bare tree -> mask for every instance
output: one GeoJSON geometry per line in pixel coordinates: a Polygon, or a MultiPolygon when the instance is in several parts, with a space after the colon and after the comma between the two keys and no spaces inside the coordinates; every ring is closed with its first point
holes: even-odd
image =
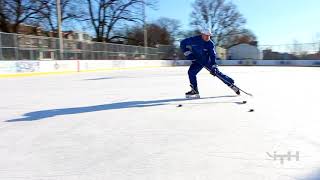
{"type": "Polygon", "coordinates": [[[88,20],[91,24],[94,29],[96,36],[96,40],[100,42],[104,41],[109,42],[116,38],[119,38],[119,35],[114,34],[115,30],[121,26],[125,26],[127,25],[122,23],[136,22],[143,22],[142,10],[143,6],[151,6],[154,1],[136,0],[86,0],[86,4],[88,8],[88,20]]]}
{"type": "Polygon", "coordinates": [[[33,23],[39,18],[37,15],[41,9],[42,10],[45,6],[45,4],[40,1],[30,0],[1,0],[0,3],[0,22],[1,26],[0,27],[1,31],[8,32],[18,33],[19,31],[19,26],[23,23],[28,23],[32,24],[33,23]]]}
{"type": "Polygon", "coordinates": [[[292,49],[291,51],[292,53],[293,54],[297,56],[301,55],[303,53],[302,44],[300,43],[295,39],[293,40],[292,49]]]}
{"type": "MultiPolygon", "coordinates": [[[[147,25],[148,37],[148,46],[153,47],[158,47],[156,46],[160,44],[163,45],[172,45],[173,43],[169,32],[164,28],[156,24],[149,24],[147,25]]],[[[144,31],[143,27],[139,26],[136,26],[129,29],[126,36],[127,42],[127,44],[134,45],[144,46],[144,31]]]]}
{"type": "MultiPolygon", "coordinates": [[[[61,5],[61,9],[62,19],[61,17],[62,26],[66,27],[66,25],[70,25],[67,27],[72,27],[68,29],[72,29],[73,26],[72,26],[75,22],[79,22],[84,16],[84,12],[83,7],[79,1],[75,0],[61,0],[60,7],[61,5]]],[[[44,5],[44,6],[38,14],[39,18],[43,19],[41,24],[46,30],[50,30],[54,32],[58,29],[57,28],[58,24],[57,23],[56,0],[38,0],[41,1],[44,5]]]]}
{"type": "Polygon", "coordinates": [[[181,24],[179,20],[174,19],[170,18],[162,17],[155,21],[155,22],[159,27],[163,28],[170,34],[170,38],[172,42],[176,41],[179,37],[180,35],[181,37],[182,31],[179,29],[181,28],[181,24]]]}
{"type": "Polygon", "coordinates": [[[313,48],[312,46],[313,51],[318,52],[316,53],[320,53],[320,34],[318,31],[316,34],[312,36],[312,38],[313,48]]]}
{"type": "Polygon", "coordinates": [[[243,43],[249,44],[251,45],[258,46],[257,38],[253,32],[248,29],[241,29],[239,30],[238,30],[231,32],[231,34],[225,38],[224,39],[220,44],[222,46],[226,48],[230,48],[232,46],[237,45],[243,43]]]}
{"type": "Polygon", "coordinates": [[[235,31],[242,28],[246,21],[245,20],[232,2],[227,2],[224,0],[196,0],[193,4],[193,10],[191,16],[191,25],[196,29],[207,27],[211,28],[211,29],[214,34],[213,39],[218,45],[235,31]]]}

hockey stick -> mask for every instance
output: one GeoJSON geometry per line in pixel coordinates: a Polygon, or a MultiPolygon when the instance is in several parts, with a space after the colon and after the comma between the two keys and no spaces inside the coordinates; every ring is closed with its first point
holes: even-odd
{"type": "MultiPolygon", "coordinates": [[[[233,86],[237,88],[238,89],[240,89],[238,90],[249,96],[253,96],[254,95],[250,93],[243,90],[237,86],[233,84],[231,84],[224,79],[220,76],[217,74],[216,76],[222,81],[226,84],[232,89],[231,87],[233,86]]],[[[208,70],[211,74],[211,68],[210,70],[207,66],[203,66],[208,70]]]]}

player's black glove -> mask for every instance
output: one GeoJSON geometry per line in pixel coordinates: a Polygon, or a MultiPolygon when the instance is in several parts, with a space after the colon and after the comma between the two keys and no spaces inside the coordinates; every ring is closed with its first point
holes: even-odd
{"type": "Polygon", "coordinates": [[[210,70],[210,74],[213,74],[211,75],[216,76],[218,71],[218,67],[215,63],[214,66],[213,64],[210,70]]]}

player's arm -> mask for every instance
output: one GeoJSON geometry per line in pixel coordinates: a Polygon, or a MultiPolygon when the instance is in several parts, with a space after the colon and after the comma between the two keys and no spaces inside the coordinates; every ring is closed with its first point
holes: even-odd
{"type": "Polygon", "coordinates": [[[218,67],[216,63],[216,56],[215,45],[212,43],[211,47],[209,49],[209,54],[210,58],[209,65],[211,67],[210,72],[212,75],[216,76],[218,69],[218,67]]]}
{"type": "Polygon", "coordinates": [[[216,54],[215,45],[212,43],[211,47],[209,49],[210,63],[211,67],[213,65],[216,65],[216,57],[217,55],[216,54]]]}
{"type": "Polygon", "coordinates": [[[187,38],[181,41],[180,44],[180,48],[184,54],[185,57],[189,60],[194,60],[195,58],[192,53],[192,45],[191,47],[192,43],[192,36],[191,38],[187,38]]]}

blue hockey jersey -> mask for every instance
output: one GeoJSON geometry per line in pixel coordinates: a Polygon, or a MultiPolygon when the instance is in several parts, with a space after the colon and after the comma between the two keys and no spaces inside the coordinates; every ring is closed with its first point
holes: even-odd
{"type": "Polygon", "coordinates": [[[201,36],[201,35],[192,37],[184,39],[180,43],[180,47],[186,57],[190,60],[194,60],[200,64],[203,65],[211,65],[216,64],[215,59],[216,61],[216,54],[215,47],[214,43],[210,40],[208,41],[204,41],[201,36]]]}

